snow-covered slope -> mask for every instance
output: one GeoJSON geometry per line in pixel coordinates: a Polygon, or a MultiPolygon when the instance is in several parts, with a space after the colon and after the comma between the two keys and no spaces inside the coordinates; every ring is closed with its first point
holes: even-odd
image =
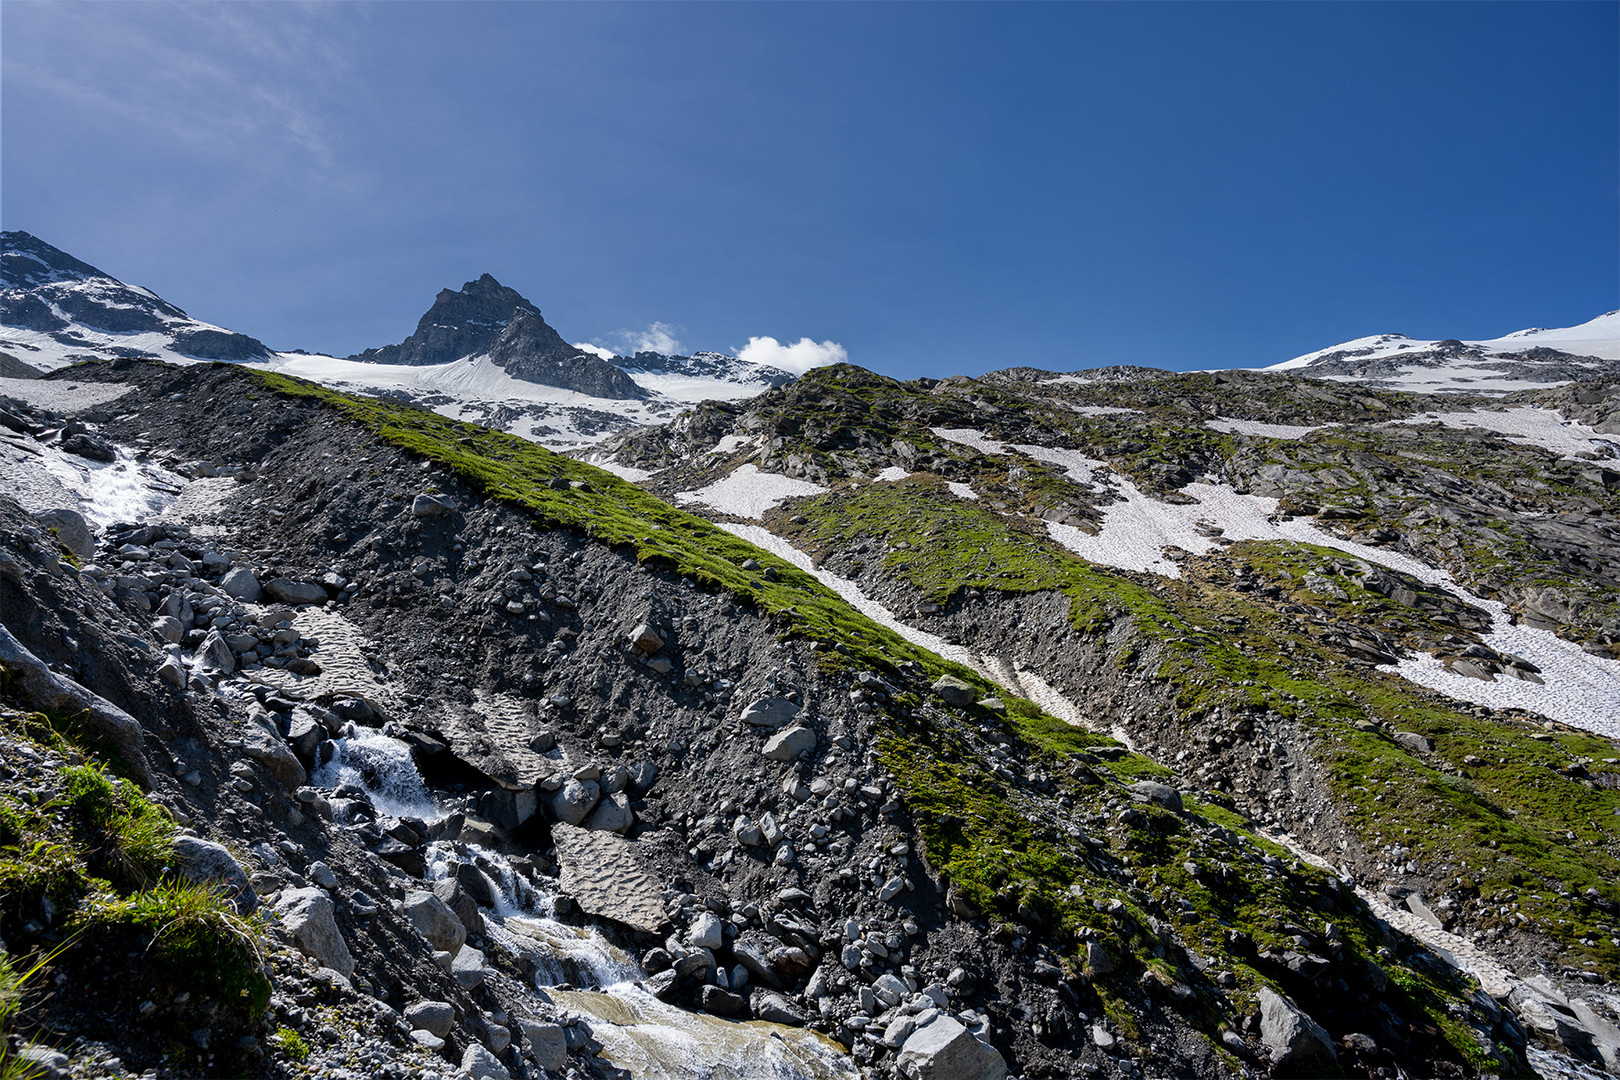
{"type": "Polygon", "coordinates": [[[1496,339],[1423,341],[1396,334],[1383,334],[1360,338],[1300,356],[1262,370],[1299,373],[1343,381],[1362,381],[1385,387],[1426,392],[1504,393],[1620,373],[1620,311],[1610,311],[1576,327],[1526,329],[1496,339]]]}
{"type": "Polygon", "coordinates": [[[25,232],[8,231],[0,235],[0,323],[0,349],[35,367],[50,371],[84,359],[131,357],[174,361],[263,359],[269,353],[257,339],[194,318],[145,289],[129,285],[25,232]]]}

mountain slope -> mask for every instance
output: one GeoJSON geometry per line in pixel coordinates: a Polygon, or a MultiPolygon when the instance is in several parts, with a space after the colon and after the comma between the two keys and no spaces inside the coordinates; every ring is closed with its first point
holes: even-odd
{"type": "Polygon", "coordinates": [[[195,319],[147,290],[126,284],[24,232],[6,231],[0,239],[0,346],[31,365],[49,370],[85,359],[128,357],[186,360],[261,360],[270,354],[258,340],[195,319]]]}
{"type": "MultiPolygon", "coordinates": [[[[73,573],[42,527],[0,561],[0,616],[49,666],[123,697],[141,724],[153,795],[201,832],[229,843],[284,934],[269,941],[274,1037],[256,1062],[221,1016],[208,1048],[164,1038],[196,1021],[171,992],[143,1012],[127,980],[40,1004],[54,1025],[142,1068],[275,1075],[301,1041],[317,1075],[364,1060],[375,1075],[414,1075],[445,1061],[608,1077],[617,1068],[682,1075],[856,1076],[955,1059],[954,1076],[1376,1074],[1392,1066],[1430,1077],[1525,1071],[1522,1031],[1424,947],[1381,921],[1339,876],[1298,861],[1209,791],[1172,787],[1169,767],[1067,723],[861,614],[814,574],[613,476],[523,441],[384,400],[357,398],[237,365],[169,367],[125,362],[74,370],[73,384],[99,391],[72,419],[116,450],[143,438],[151,462],[187,479],[143,520],[115,526],[73,573]],[[330,935],[305,934],[318,893],[334,906],[330,935]],[[352,968],[335,978],[298,962],[299,954],[352,968]],[[97,666],[99,640],[135,675],[97,666]],[[768,1026],[727,1027],[729,1016],[752,1016],[768,1026]]],[[[0,912],[10,948],[44,942],[36,910],[9,893],[0,912]]],[[[36,461],[58,451],[62,418],[17,406],[36,461]]],[[[1094,584],[1126,603],[1148,590],[1103,574],[1094,584]]],[[[95,915],[99,893],[69,911],[95,915]]]]}
{"type": "Polygon", "coordinates": [[[1364,382],[1375,386],[1424,392],[1503,393],[1594,378],[1620,377],[1620,311],[1615,310],[1572,328],[1522,330],[1498,339],[1471,341],[1418,341],[1396,333],[1365,337],[1304,355],[1262,370],[1300,372],[1318,378],[1364,382]]]}

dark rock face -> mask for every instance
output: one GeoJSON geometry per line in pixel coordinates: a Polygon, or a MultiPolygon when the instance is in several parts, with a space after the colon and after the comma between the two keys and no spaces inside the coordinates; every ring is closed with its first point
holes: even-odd
{"type": "Polygon", "coordinates": [[[731,355],[706,351],[702,351],[689,355],[669,355],[643,350],[628,358],[621,358],[626,369],[657,374],[671,374],[720,379],[742,383],[759,383],[764,388],[778,388],[793,382],[796,376],[782,369],[746,363],[731,355]]]}
{"type": "Polygon", "coordinates": [[[399,344],[367,350],[349,359],[369,362],[420,366],[441,364],[484,353],[515,378],[612,399],[638,399],[648,396],[627,374],[600,358],[571,345],[543,320],[540,310],[515,290],[503,285],[487,273],[475,281],[465,283],[460,291],[442,290],[414,333],[399,344]]]}
{"type": "MultiPolygon", "coordinates": [[[[5,231],[0,256],[0,321],[6,327],[50,335],[55,344],[86,352],[56,358],[58,362],[82,358],[154,355],[150,351],[107,339],[109,335],[154,334],[166,335],[175,354],[202,359],[240,361],[265,359],[270,351],[255,338],[197,322],[182,310],[143,289],[133,287],[25,232],[5,231]]],[[[7,343],[18,352],[49,353],[49,349],[22,338],[7,343]]]]}

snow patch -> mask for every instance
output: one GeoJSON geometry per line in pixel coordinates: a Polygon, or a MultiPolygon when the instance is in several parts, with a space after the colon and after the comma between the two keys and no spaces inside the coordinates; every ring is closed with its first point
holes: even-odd
{"type": "Polygon", "coordinates": [[[0,378],[0,395],[22,400],[32,406],[59,412],[73,412],[108,403],[128,393],[131,388],[128,384],[110,383],[81,384],[39,379],[0,378]]]}
{"type": "Polygon", "coordinates": [[[1480,429],[1502,434],[1514,442],[1541,447],[1568,459],[1593,450],[1605,456],[1620,457],[1620,442],[1603,437],[1589,427],[1563,418],[1558,412],[1536,407],[1522,406],[1503,410],[1478,409],[1440,413],[1433,412],[1400,420],[1394,423],[1409,425],[1436,423],[1455,429],[1480,429]]]}
{"type": "Polygon", "coordinates": [[[727,434],[720,439],[708,453],[718,455],[729,455],[745,447],[758,446],[758,437],[733,434],[727,434]]]}
{"type": "Polygon", "coordinates": [[[675,499],[683,503],[700,503],[716,511],[739,517],[759,519],[769,510],[788,499],[826,493],[828,489],[814,483],[778,474],[760,472],[752,463],[741,466],[725,477],[701,489],[677,493],[675,499]]]}
{"type": "Polygon", "coordinates": [[[897,466],[891,466],[883,469],[873,478],[877,481],[898,482],[907,479],[912,473],[897,466]]]}
{"type": "MultiPolygon", "coordinates": [[[[1131,414],[1140,414],[1142,410],[1133,408],[1121,407],[1078,405],[1070,405],[1071,410],[1078,415],[1085,417],[1097,417],[1110,415],[1131,414]]],[[[1078,382],[1086,381],[1081,379],[1066,377],[1062,379],[1052,380],[1042,385],[1067,381],[1078,382]]]]}
{"type": "Polygon", "coordinates": [[[609,460],[591,462],[594,466],[633,483],[639,483],[653,477],[657,472],[625,465],[609,460]]]}
{"type": "Polygon", "coordinates": [[[947,482],[946,486],[950,493],[961,499],[977,501],[979,497],[968,484],[957,482],[947,482]]]}
{"type": "Polygon", "coordinates": [[[1307,426],[1277,424],[1221,417],[1214,420],[1205,421],[1205,426],[1218,432],[1242,434],[1277,439],[1299,439],[1312,432],[1327,427],[1340,426],[1335,424],[1307,426]]]}

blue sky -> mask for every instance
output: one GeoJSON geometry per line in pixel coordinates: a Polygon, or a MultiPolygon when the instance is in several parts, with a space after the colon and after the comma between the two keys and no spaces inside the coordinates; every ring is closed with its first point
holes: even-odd
{"type": "Polygon", "coordinates": [[[1613,3],[539,4],[8,3],[0,9],[0,218],[206,318],[283,347],[346,353],[404,338],[437,291],[489,272],[528,295],[569,339],[623,344],[660,322],[687,348],[735,349],[757,335],[840,343],[852,361],[895,375],[974,373],[1019,363],[1062,370],[1120,362],[1177,368],[1265,364],[1369,332],[1484,338],[1530,325],[1570,325],[1620,305],[1620,6],[1613,3]]]}

